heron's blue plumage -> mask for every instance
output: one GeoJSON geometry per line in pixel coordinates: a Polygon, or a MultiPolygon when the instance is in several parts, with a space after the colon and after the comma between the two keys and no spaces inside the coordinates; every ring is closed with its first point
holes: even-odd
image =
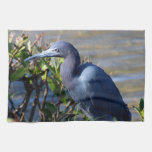
{"type": "MultiPolygon", "coordinates": [[[[63,41],[61,41],[54,43],[51,47],[50,52],[49,50],[45,53],[38,55],[34,55],[33,58],[45,57],[44,54],[48,57],[47,53],[50,55],[56,54],[59,56],[64,58],[64,63],[62,63],[60,70],[61,77],[64,85],[68,89],[71,96],[75,101],[80,103],[80,107],[85,114],[90,118],[94,120],[113,120],[114,117],[118,119],[119,120],[130,121],[131,119],[131,114],[127,106],[124,102],[120,93],[118,89],[109,75],[104,72],[104,70],[97,66],[92,64],[87,63],[83,64],[80,64],[80,57],[78,52],[76,48],[71,44],[67,42],[63,41]],[[56,50],[57,48],[58,52],[52,52],[52,50],[56,50]]],[[[32,59],[32,57],[28,59],[32,59]]]]}

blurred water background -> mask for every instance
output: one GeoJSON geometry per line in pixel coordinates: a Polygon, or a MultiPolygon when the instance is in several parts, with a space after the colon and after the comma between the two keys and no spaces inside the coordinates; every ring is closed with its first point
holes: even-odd
{"type": "MultiPolygon", "coordinates": [[[[45,48],[50,46],[54,42],[58,40],[63,40],[67,41],[71,43],[76,47],[79,52],[81,57],[89,56],[90,61],[95,64],[99,66],[112,77],[113,80],[116,84],[119,89],[122,96],[124,100],[129,106],[132,113],[132,118],[134,122],[140,120],[139,116],[131,106],[136,105],[139,103],[140,98],[144,98],[144,93],[145,71],[145,44],[144,31],[98,31],[92,30],[94,31],[68,30],[59,31],[10,31],[15,33],[15,37],[21,34],[22,32],[29,33],[29,40],[34,41],[37,35],[43,32],[45,36],[40,40],[39,45],[45,48]]],[[[16,94],[14,98],[17,107],[21,103],[24,96],[24,87],[22,83],[16,81],[12,84],[11,88],[11,92],[16,94]]],[[[50,102],[53,95],[50,91],[47,100],[50,102]]],[[[34,119],[36,120],[38,115],[35,113],[34,119]]],[[[33,99],[31,98],[30,102],[32,103],[33,99]]],[[[33,93],[34,98],[35,93],[33,93]]],[[[27,114],[28,116],[28,109],[27,114]]]]}

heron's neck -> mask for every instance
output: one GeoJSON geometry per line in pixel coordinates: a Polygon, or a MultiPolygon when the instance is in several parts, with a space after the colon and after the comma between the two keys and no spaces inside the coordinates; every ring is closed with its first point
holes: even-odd
{"type": "Polygon", "coordinates": [[[79,65],[80,65],[80,57],[78,56],[70,55],[65,58],[64,63],[62,63],[60,70],[60,72],[63,84],[68,88],[70,88],[70,83],[71,85],[74,78],[76,75],[77,70],[79,65]]]}

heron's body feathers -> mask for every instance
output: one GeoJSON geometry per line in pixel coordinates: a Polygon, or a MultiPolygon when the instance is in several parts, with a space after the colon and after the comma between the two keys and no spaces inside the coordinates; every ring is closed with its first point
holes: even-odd
{"type": "MultiPolygon", "coordinates": [[[[73,83],[72,88],[69,88],[69,92],[73,99],[78,102],[82,103],[81,107],[87,107],[85,109],[83,108],[83,111],[87,111],[86,112],[87,116],[93,119],[104,115],[109,118],[111,119],[111,117],[109,116],[115,117],[119,120],[131,120],[129,112],[130,113],[127,106],[124,102],[120,93],[116,86],[112,80],[109,75],[108,75],[100,68],[95,65],[86,63],[87,64],[80,65],[79,69],[75,78],[72,83],[73,83]],[[124,113],[125,110],[125,115],[124,113]]],[[[105,117],[103,117],[103,120],[105,120],[105,117]]]]}

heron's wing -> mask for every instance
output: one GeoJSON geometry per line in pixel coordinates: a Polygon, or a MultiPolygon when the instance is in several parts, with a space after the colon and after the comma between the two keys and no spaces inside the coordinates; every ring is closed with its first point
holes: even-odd
{"type": "Polygon", "coordinates": [[[124,102],[120,93],[118,89],[109,75],[108,75],[100,68],[96,66],[91,64],[83,69],[79,77],[79,81],[81,82],[78,88],[77,89],[81,95],[79,97],[80,101],[86,105],[83,107],[87,108],[85,110],[87,113],[96,117],[101,114],[112,115],[116,117],[117,119],[121,120],[125,120],[124,116],[125,117],[127,117],[126,120],[130,120],[130,113],[128,110],[128,108],[124,102]]]}
{"type": "Polygon", "coordinates": [[[80,75],[79,80],[84,88],[85,92],[87,95],[87,97],[95,98],[99,98],[100,97],[104,99],[111,100],[115,102],[123,102],[122,98],[118,89],[111,78],[110,77],[110,76],[105,73],[102,69],[94,65],[91,64],[89,65],[83,69],[80,75]]]}

